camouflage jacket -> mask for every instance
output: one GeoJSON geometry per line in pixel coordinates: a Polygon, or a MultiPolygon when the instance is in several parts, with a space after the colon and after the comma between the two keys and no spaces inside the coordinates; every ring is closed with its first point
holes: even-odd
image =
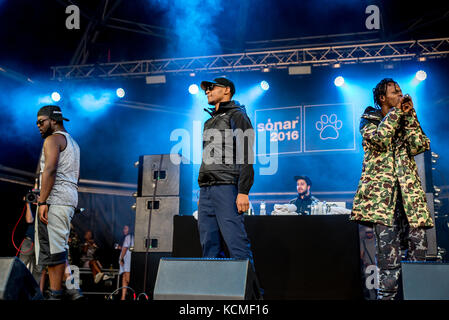
{"type": "Polygon", "coordinates": [[[361,117],[360,128],[364,153],[364,157],[361,176],[354,199],[351,220],[380,224],[392,227],[394,211],[398,193],[401,192],[406,215],[411,228],[424,227],[433,227],[433,222],[427,204],[426,199],[419,176],[414,156],[430,149],[430,141],[422,130],[414,110],[406,114],[402,110],[393,108],[384,118],[381,111],[369,106],[361,117]]]}

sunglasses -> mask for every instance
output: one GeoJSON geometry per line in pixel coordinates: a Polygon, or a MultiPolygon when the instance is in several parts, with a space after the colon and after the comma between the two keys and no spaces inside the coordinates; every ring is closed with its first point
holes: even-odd
{"type": "Polygon", "coordinates": [[[38,126],[42,126],[43,125],[45,121],[50,120],[50,118],[45,118],[47,119],[43,119],[36,121],[36,125],[38,126]]]}
{"type": "Polygon", "coordinates": [[[225,87],[224,85],[216,84],[212,84],[208,86],[207,86],[205,91],[211,91],[216,87],[225,87]]]}

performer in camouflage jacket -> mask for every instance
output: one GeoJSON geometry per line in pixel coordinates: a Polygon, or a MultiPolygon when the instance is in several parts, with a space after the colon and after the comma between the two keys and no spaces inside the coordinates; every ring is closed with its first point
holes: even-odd
{"type": "Polygon", "coordinates": [[[404,98],[398,84],[393,79],[384,79],[373,89],[374,101],[379,108],[368,107],[361,118],[360,129],[363,140],[364,158],[361,177],[354,199],[351,220],[373,225],[376,234],[377,262],[379,270],[379,282],[378,299],[394,299],[397,295],[401,256],[401,245],[406,244],[408,259],[413,260],[425,260],[427,245],[425,229],[434,225],[427,205],[425,196],[418,173],[414,156],[430,149],[430,141],[422,130],[417,118],[411,98],[404,98]]]}

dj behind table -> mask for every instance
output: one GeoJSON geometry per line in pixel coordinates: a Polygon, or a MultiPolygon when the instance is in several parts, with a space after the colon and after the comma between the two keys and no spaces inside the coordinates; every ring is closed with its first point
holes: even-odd
{"type": "Polygon", "coordinates": [[[276,215],[294,214],[295,213],[302,215],[312,215],[335,214],[351,214],[350,210],[345,209],[345,202],[326,203],[326,201],[321,201],[312,195],[312,180],[306,175],[293,176],[296,186],[296,190],[298,194],[296,198],[290,200],[289,205],[275,205],[274,210],[271,214],[276,215]]]}

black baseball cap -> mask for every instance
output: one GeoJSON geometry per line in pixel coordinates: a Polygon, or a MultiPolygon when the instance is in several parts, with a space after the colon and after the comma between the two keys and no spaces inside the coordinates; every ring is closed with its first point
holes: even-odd
{"type": "Polygon", "coordinates": [[[37,116],[47,116],[51,119],[57,121],[62,121],[62,120],[66,121],[70,121],[69,119],[65,118],[62,116],[62,112],[59,106],[53,105],[46,105],[39,109],[37,116]]]}
{"type": "Polygon", "coordinates": [[[310,178],[306,176],[294,176],[294,179],[296,183],[298,179],[299,181],[300,179],[305,181],[306,182],[308,186],[312,186],[312,182],[310,178]]]}
{"type": "Polygon", "coordinates": [[[233,82],[226,78],[220,77],[221,78],[216,78],[212,81],[203,81],[201,82],[201,86],[202,90],[206,91],[207,88],[212,85],[218,85],[226,87],[229,87],[231,92],[231,95],[234,95],[235,91],[235,87],[233,82]]]}

